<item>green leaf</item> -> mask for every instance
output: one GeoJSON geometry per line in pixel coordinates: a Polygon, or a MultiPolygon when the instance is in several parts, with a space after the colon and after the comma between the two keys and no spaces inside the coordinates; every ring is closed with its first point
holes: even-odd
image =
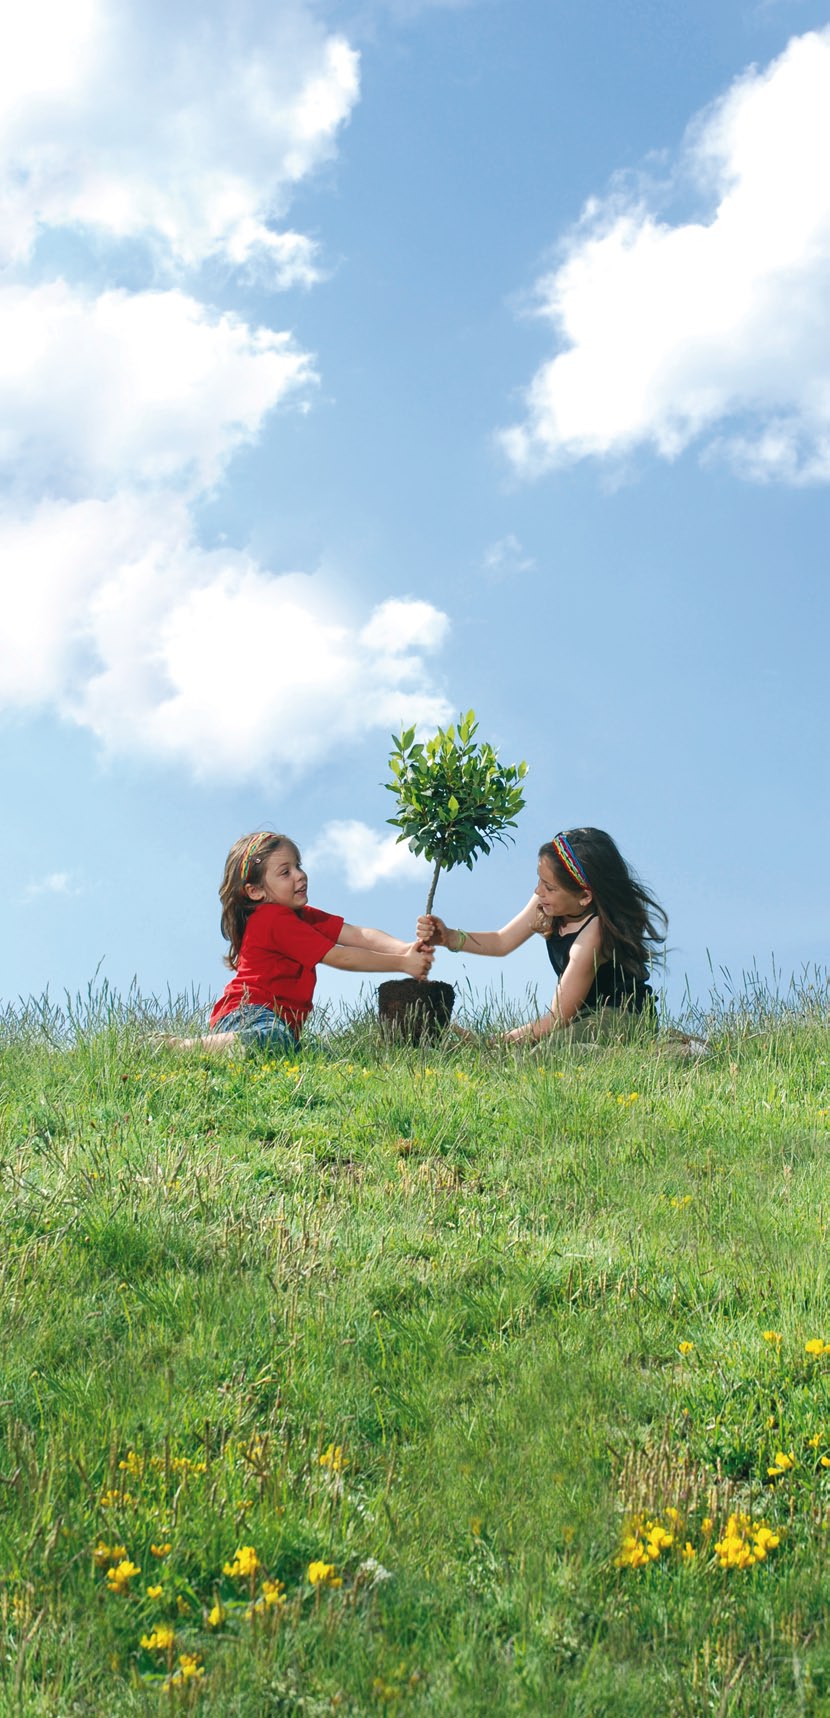
{"type": "Polygon", "coordinates": [[[473,709],[424,741],[414,741],[415,728],[409,728],[393,741],[394,750],[390,758],[390,780],[383,785],[397,797],[397,815],[386,820],[400,832],[398,840],[408,840],[412,850],[447,869],[462,863],[471,869],[475,856],[491,850],[494,841],[512,840],[511,830],[525,801],[520,784],[527,771],[527,764],[500,766],[495,750],[488,742],[475,743],[477,725],[473,709]]]}

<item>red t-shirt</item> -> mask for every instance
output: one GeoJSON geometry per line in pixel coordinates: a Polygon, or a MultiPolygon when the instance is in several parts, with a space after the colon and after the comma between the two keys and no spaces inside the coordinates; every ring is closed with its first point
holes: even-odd
{"type": "Polygon", "coordinates": [[[263,1005],[281,1016],[294,1031],[298,1031],[310,1012],[316,981],[316,966],[336,943],[344,922],[343,918],[307,906],[296,909],[264,901],[256,906],[245,927],[236,972],[211,1013],[211,1026],[242,1005],[263,1005]]]}

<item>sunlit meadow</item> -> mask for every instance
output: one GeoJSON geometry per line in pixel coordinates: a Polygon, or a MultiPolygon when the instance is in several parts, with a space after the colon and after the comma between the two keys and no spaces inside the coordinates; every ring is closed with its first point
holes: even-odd
{"type": "Polygon", "coordinates": [[[521,1055],[451,1043],[415,1050],[385,1045],[367,1012],[327,1025],[322,1046],[295,1061],[177,1053],[154,1038],[165,1012],[99,993],[73,1008],[21,1007],[0,1023],[2,1374],[0,1381],[0,1712],[49,1715],[154,1713],[354,1715],[397,1709],[413,1714],[830,1714],[830,1295],[828,1291],[830,1060],[827,989],[816,982],[780,1005],[758,994],[694,1022],[711,1052],[691,1058],[669,1037],[616,1048],[547,1045],[521,1055]]]}

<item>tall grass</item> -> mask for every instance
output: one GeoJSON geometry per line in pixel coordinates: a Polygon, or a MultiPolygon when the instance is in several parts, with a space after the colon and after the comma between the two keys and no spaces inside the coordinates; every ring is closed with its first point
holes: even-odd
{"type": "MultiPolygon", "coordinates": [[[[830,1073],[828,986],[806,976],[796,993],[732,992],[685,1022],[710,1037],[711,1054],[689,1059],[671,1038],[603,1049],[554,1042],[524,1055],[457,1043],[415,1051],[384,1044],[370,1008],[321,1021],[321,1045],[293,1061],[174,1053],[153,1034],[200,1019],[198,998],[119,998],[103,987],[64,1002],[21,1005],[0,1021],[0,1417],[0,1711],[53,1715],[199,1710],[212,1714],[361,1714],[399,1707],[414,1714],[785,1714],[829,1712],[830,1330],[827,1254],[830,1073]]],[[[511,1012],[498,996],[465,1009],[487,1027],[511,1012]]]]}

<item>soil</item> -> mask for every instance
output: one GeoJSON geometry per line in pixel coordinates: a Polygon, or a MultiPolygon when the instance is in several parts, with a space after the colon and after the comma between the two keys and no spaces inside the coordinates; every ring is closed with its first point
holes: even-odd
{"type": "Polygon", "coordinates": [[[386,1033],[399,1042],[417,1045],[423,1042],[432,1042],[439,1038],[450,1023],[455,996],[454,985],[445,982],[405,979],[387,981],[379,986],[378,993],[380,1022],[386,1033]]]}

